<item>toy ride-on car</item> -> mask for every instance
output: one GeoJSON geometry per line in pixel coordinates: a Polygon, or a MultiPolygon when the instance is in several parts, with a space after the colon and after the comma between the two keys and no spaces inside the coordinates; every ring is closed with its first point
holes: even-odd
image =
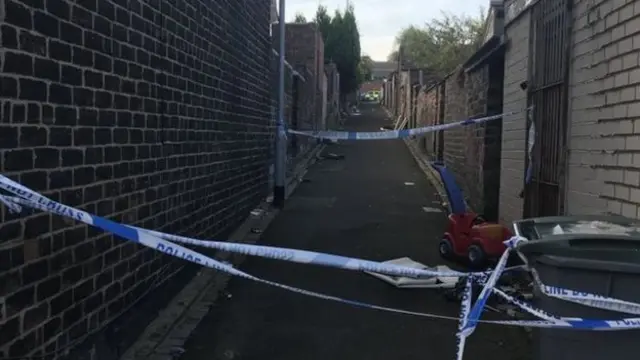
{"type": "Polygon", "coordinates": [[[468,210],[461,190],[456,183],[453,175],[443,164],[432,164],[432,166],[439,174],[447,194],[451,212],[448,217],[448,224],[447,229],[439,244],[439,252],[442,257],[449,260],[464,259],[471,267],[478,268],[486,267],[490,262],[499,258],[506,249],[504,242],[512,236],[512,232],[506,227],[499,224],[487,222],[482,216],[468,210]]]}

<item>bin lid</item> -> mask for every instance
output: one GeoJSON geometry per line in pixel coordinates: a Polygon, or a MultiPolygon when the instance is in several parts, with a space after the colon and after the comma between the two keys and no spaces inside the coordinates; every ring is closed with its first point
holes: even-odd
{"type": "Polygon", "coordinates": [[[530,261],[554,258],[556,263],[561,259],[564,264],[568,265],[573,262],[580,263],[582,267],[602,267],[606,264],[629,264],[640,265],[640,222],[621,216],[584,215],[586,216],[546,217],[522,220],[515,224],[517,233],[530,240],[517,245],[516,250],[530,261]]]}
{"type": "Polygon", "coordinates": [[[546,238],[560,235],[573,234],[614,235],[630,236],[633,237],[640,236],[640,221],[617,215],[580,215],[578,216],[564,216],[544,217],[525,219],[514,222],[514,227],[515,233],[530,240],[539,240],[546,238]]]}

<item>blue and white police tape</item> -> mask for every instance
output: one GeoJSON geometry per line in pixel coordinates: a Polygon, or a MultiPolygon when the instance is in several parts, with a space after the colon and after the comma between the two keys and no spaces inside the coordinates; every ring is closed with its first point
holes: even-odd
{"type": "MultiPolygon", "coordinates": [[[[174,256],[224,272],[305,295],[367,308],[425,317],[452,320],[459,320],[454,317],[397,309],[344,299],[333,296],[306,290],[266,280],[247,274],[228,265],[214,260],[192,250],[154,236],[149,231],[135,228],[117,223],[56,202],[32,191],[0,175],[0,188],[18,196],[27,201],[22,203],[39,209],[43,208],[52,213],[71,218],[102,229],[129,240],[165,253],[174,256]]],[[[592,320],[578,319],[566,321],[550,320],[488,321],[476,320],[474,324],[481,323],[486,323],[516,326],[557,328],[574,328],[596,330],[620,330],[640,328],[640,318],[631,318],[618,320],[592,320]]],[[[6,197],[9,201],[13,198],[6,197]]],[[[465,328],[469,328],[468,324],[465,328]]]]}
{"type": "Polygon", "coordinates": [[[475,303],[471,309],[465,327],[461,330],[464,335],[468,336],[472,334],[476,326],[488,299],[499,278],[505,269],[511,249],[509,247],[508,250],[504,252],[494,270],[485,284],[475,303]]]}
{"type": "Polygon", "coordinates": [[[635,303],[628,301],[609,297],[602,295],[594,294],[587,292],[566,289],[554,286],[550,286],[543,283],[540,279],[535,269],[531,269],[531,273],[534,279],[534,283],[543,294],[547,296],[595,308],[629,314],[640,315],[640,304],[635,303]]]}
{"type": "MultiPolygon", "coordinates": [[[[629,314],[640,315],[640,304],[582,291],[571,290],[559,287],[547,285],[543,283],[534,269],[529,269],[535,284],[542,293],[547,296],[595,308],[629,314]]],[[[505,242],[507,248],[515,249],[517,244],[524,241],[529,241],[521,237],[514,237],[505,242]]]]}
{"type": "Polygon", "coordinates": [[[519,307],[526,312],[543,320],[542,322],[536,321],[524,320],[516,321],[522,326],[548,328],[561,328],[579,330],[585,330],[608,331],[640,329],[640,318],[628,318],[617,320],[586,319],[575,317],[563,317],[552,314],[531,305],[524,301],[512,297],[495,287],[492,291],[506,300],[519,307]],[[553,326],[546,325],[546,323],[553,323],[553,326]]]}
{"type": "MultiPolygon", "coordinates": [[[[19,196],[24,200],[23,205],[32,206],[37,209],[44,209],[48,212],[73,219],[101,229],[128,240],[170,255],[198,264],[236,276],[266,284],[298,293],[314,297],[372,309],[419,316],[433,318],[457,321],[456,317],[417,312],[380,306],[344,299],[337,297],[294,287],[262,279],[243,272],[230,265],[217,261],[197,252],[153,235],[148,231],[117,223],[107,219],[64,205],[25,188],[0,174],[0,188],[19,196]]],[[[12,201],[13,197],[5,197],[5,200],[12,201]]]]}
{"type": "Polygon", "coordinates": [[[364,132],[342,131],[306,131],[289,129],[288,132],[292,134],[317,138],[321,139],[338,140],[382,140],[407,138],[411,136],[415,136],[433,132],[446,130],[454,128],[484,123],[489,121],[501,119],[503,117],[518,114],[529,110],[527,109],[510,112],[484,117],[471,119],[445,124],[435,125],[411,129],[393,130],[386,131],[364,132]]]}
{"type": "MultiPolygon", "coordinates": [[[[491,278],[487,279],[486,273],[479,275],[474,275],[474,281],[486,287],[482,290],[486,290],[488,284],[491,285],[491,290],[504,299],[519,307],[523,310],[541,319],[554,322],[558,327],[562,327],[582,329],[592,329],[598,326],[601,330],[614,329],[618,329],[621,323],[623,327],[635,323],[637,319],[624,319],[619,322],[607,320],[596,320],[571,317],[561,317],[536,308],[525,302],[512,297],[495,287],[495,284],[490,284],[491,278]]],[[[624,313],[638,315],[640,312],[640,304],[581,291],[570,290],[558,287],[550,286],[543,284],[535,270],[531,268],[531,272],[537,285],[545,295],[563,300],[577,303],[586,306],[624,313]]],[[[516,245],[520,242],[529,240],[519,237],[514,237],[505,242],[508,249],[501,259],[506,265],[506,259],[511,251],[515,251],[516,245]]],[[[488,292],[484,297],[480,295],[478,300],[486,302],[488,296],[488,292]]],[[[501,266],[499,261],[496,271],[501,266]]],[[[475,316],[472,313],[470,317],[475,316]]]]}
{"type": "MultiPolygon", "coordinates": [[[[276,247],[201,240],[144,229],[129,226],[138,230],[144,230],[157,237],[169,241],[182,243],[247,255],[299,263],[332,267],[347,270],[371,272],[403,277],[423,278],[436,276],[441,277],[461,277],[487,274],[487,272],[464,273],[460,272],[442,272],[412,268],[367,260],[324,253],[295,249],[276,247]]],[[[640,313],[640,305],[621,300],[604,297],[600,295],[579,292],[555,287],[545,286],[551,296],[588,305],[590,301],[597,301],[600,308],[634,314],[640,313]],[[563,294],[571,294],[568,299],[563,298],[563,294]]],[[[15,206],[19,204],[36,208],[45,211],[50,210],[46,204],[32,203],[26,199],[11,197],[0,197],[5,203],[15,206]]],[[[505,268],[505,271],[519,269],[520,267],[505,268]]]]}
{"type": "MultiPolygon", "coordinates": [[[[492,292],[501,297],[505,300],[517,306],[521,309],[528,313],[537,317],[543,320],[552,321],[564,321],[565,319],[561,317],[550,314],[542,310],[535,308],[529,304],[525,302],[507,294],[503,291],[497,287],[493,287],[492,292]]],[[[472,278],[475,282],[482,286],[486,284],[489,278],[487,274],[478,276],[472,278]]]]}
{"type": "MultiPolygon", "coordinates": [[[[129,226],[138,230],[144,230],[157,237],[169,241],[198,246],[246,255],[305,264],[332,267],[346,270],[372,272],[394,276],[415,278],[446,277],[463,277],[482,273],[466,273],[454,271],[446,272],[412,268],[404,266],[378,262],[362,259],[331,254],[296,249],[215,241],[206,241],[129,226]]],[[[37,208],[44,211],[49,211],[48,205],[35,203],[18,197],[1,197],[6,202],[12,205],[23,205],[37,208]]],[[[521,269],[520,265],[505,270],[521,269]]]]}
{"type": "Polygon", "coordinates": [[[469,314],[471,306],[472,292],[473,278],[467,276],[464,290],[462,295],[461,306],[458,331],[456,335],[457,345],[457,353],[456,360],[463,360],[466,341],[467,336],[464,332],[465,327],[467,326],[469,314]]]}
{"type": "Polygon", "coordinates": [[[0,203],[3,203],[11,212],[18,213],[22,211],[22,207],[14,202],[10,201],[9,199],[4,196],[0,196],[0,203]]]}

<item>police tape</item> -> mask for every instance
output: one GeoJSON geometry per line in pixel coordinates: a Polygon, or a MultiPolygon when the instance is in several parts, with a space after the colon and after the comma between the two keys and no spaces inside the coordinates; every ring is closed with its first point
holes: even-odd
{"type": "MultiPolygon", "coordinates": [[[[591,293],[583,291],[571,290],[555,286],[546,285],[541,280],[535,269],[530,269],[530,272],[538,289],[546,296],[590,307],[617,312],[629,314],[640,315],[640,304],[628,301],[591,293]]],[[[529,240],[521,237],[513,237],[504,244],[510,249],[515,250],[518,243],[529,240]]]]}
{"type": "MultiPolygon", "coordinates": [[[[195,251],[155,236],[148,231],[117,223],[107,219],[64,205],[25,188],[0,174],[0,188],[19,196],[28,201],[22,205],[32,206],[37,209],[46,209],[47,212],[73,219],[92,226],[96,227],[125,239],[175,257],[236,276],[309,296],[367,308],[397,313],[447,320],[457,321],[457,317],[411,311],[375,305],[341,298],[270,281],[259,278],[239,270],[232,266],[213,259],[195,251]]],[[[4,197],[8,201],[12,201],[12,197],[4,197]]]]}
{"type": "Polygon", "coordinates": [[[14,202],[9,200],[8,198],[4,196],[0,196],[0,203],[2,203],[12,212],[17,213],[21,212],[22,208],[22,207],[14,202]]]}
{"type": "Polygon", "coordinates": [[[628,301],[582,291],[571,290],[544,284],[540,279],[535,269],[531,269],[531,273],[535,284],[542,293],[547,296],[595,308],[629,314],[640,315],[640,304],[635,303],[628,301]]]}
{"type": "MultiPolygon", "coordinates": [[[[231,266],[212,259],[200,253],[163,239],[156,236],[149,231],[117,223],[62,204],[47,198],[5,177],[0,174],[0,188],[19,197],[24,200],[22,204],[80,221],[88,225],[94,226],[118,236],[164,253],[173,256],[236,276],[305,295],[371,309],[438,319],[453,320],[458,322],[459,318],[449,316],[404,310],[360,302],[290,286],[259,278],[241,271],[231,266]]],[[[549,328],[573,328],[595,330],[624,330],[640,328],[640,318],[632,318],[616,320],[595,320],[576,318],[552,318],[552,320],[479,320],[487,295],[483,295],[481,301],[477,301],[470,313],[462,333],[466,336],[470,334],[478,323],[497,324],[502,325],[549,328]]],[[[495,270],[490,276],[483,290],[486,294],[485,289],[493,290],[492,277],[497,279],[502,271],[495,270]]],[[[7,201],[13,201],[13,197],[3,197],[7,201]]]]}
{"type": "MultiPolygon", "coordinates": [[[[306,263],[329,266],[352,270],[378,272],[398,276],[412,275],[417,276],[459,276],[480,275],[484,273],[446,273],[430,271],[416,271],[416,269],[374,262],[360,259],[343,257],[335,255],[284,248],[217,242],[210,242],[161,233],[128,226],[140,231],[146,231],[153,235],[170,241],[179,240],[186,243],[214,248],[221,250],[275,259],[306,263]],[[343,266],[347,263],[356,264],[351,266],[343,266]],[[358,263],[364,263],[361,267],[358,263]]],[[[616,299],[610,299],[602,296],[577,292],[559,288],[553,288],[556,294],[570,293],[574,297],[587,296],[587,300],[594,297],[602,302],[609,300],[617,303],[621,302],[629,307],[640,306],[635,304],[616,299]]],[[[47,211],[52,209],[51,203],[33,203],[26,199],[5,197],[5,202],[25,205],[47,211]]],[[[58,207],[57,212],[64,214],[70,212],[62,207],[58,207]]],[[[481,302],[486,302],[487,291],[480,298],[481,302]]],[[[513,248],[516,239],[511,239],[508,243],[513,248]]],[[[475,306],[476,312],[479,307],[475,306]]],[[[623,309],[616,309],[623,312],[623,309]]],[[[561,295],[556,295],[561,299],[561,295]]],[[[494,270],[493,274],[497,274],[494,270]]]]}
{"type": "MultiPolygon", "coordinates": [[[[505,293],[489,282],[487,273],[473,276],[474,281],[486,287],[489,283],[492,292],[515,305],[526,312],[543,320],[553,322],[556,327],[561,327],[585,330],[613,330],[630,329],[639,324],[638,318],[629,318],[618,320],[609,320],[587,319],[575,317],[561,317],[547,312],[523,301],[515,298],[505,293]]],[[[558,287],[543,284],[534,268],[530,270],[534,279],[541,292],[547,296],[591,307],[617,312],[637,315],[640,311],[640,304],[581,291],[570,290],[558,287]]],[[[515,247],[519,242],[528,240],[518,237],[514,237],[505,242],[508,249],[500,260],[506,259],[511,251],[515,251],[515,247]]],[[[489,294],[480,297],[485,304],[489,294]]],[[[494,272],[499,271],[500,262],[494,272]]]]}
{"type": "Polygon", "coordinates": [[[465,287],[462,296],[458,331],[456,335],[457,341],[457,347],[456,360],[463,360],[466,341],[467,335],[464,331],[467,325],[471,306],[472,293],[473,277],[466,277],[465,287]]]}
{"type": "MultiPolygon", "coordinates": [[[[330,267],[346,270],[379,273],[393,276],[414,278],[447,277],[463,277],[483,273],[456,272],[458,271],[443,272],[431,270],[414,268],[362,259],[312,251],[278,247],[233,243],[218,241],[208,241],[154,231],[131,226],[129,226],[138,230],[143,230],[165,240],[235,253],[297,263],[330,267]]],[[[45,204],[39,204],[17,197],[5,197],[4,201],[13,205],[23,205],[37,208],[47,212],[49,207],[45,204]]],[[[522,266],[516,266],[504,270],[517,270],[522,266]]]]}
{"type": "MultiPolygon", "coordinates": [[[[489,272],[443,272],[414,268],[331,254],[295,249],[256,245],[242,244],[214,241],[207,241],[128,226],[140,231],[146,231],[155,236],[168,241],[176,242],[246,255],[299,263],[331,267],[346,270],[371,272],[403,277],[423,278],[428,277],[458,277],[479,276],[489,274],[489,272]]],[[[544,293],[549,296],[586,305],[608,310],[640,315],[640,305],[622,300],[550,286],[542,285],[542,289],[549,289],[544,293]]],[[[49,205],[34,203],[21,198],[0,196],[4,203],[15,206],[19,204],[49,212],[49,205]]],[[[507,271],[521,269],[520,265],[515,267],[505,268],[501,274],[507,271]]],[[[511,239],[511,247],[516,243],[511,239]]]]}
{"type": "Polygon", "coordinates": [[[502,274],[505,268],[511,249],[510,247],[503,254],[497,264],[496,267],[489,277],[469,313],[465,326],[461,331],[466,336],[471,335],[475,329],[476,326],[485,307],[487,301],[499,278],[502,274]]]}
{"type": "Polygon", "coordinates": [[[515,111],[484,117],[464,120],[446,124],[435,125],[410,129],[395,130],[368,132],[340,131],[308,131],[287,129],[288,133],[322,139],[335,140],[378,140],[401,139],[433,132],[446,130],[458,127],[480,124],[490,121],[500,119],[505,116],[509,116],[528,111],[530,108],[522,110],[515,111]]]}

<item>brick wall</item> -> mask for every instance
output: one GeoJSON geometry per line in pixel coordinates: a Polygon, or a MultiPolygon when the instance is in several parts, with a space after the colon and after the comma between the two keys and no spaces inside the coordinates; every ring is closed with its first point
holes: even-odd
{"type": "Polygon", "coordinates": [[[640,33],[640,16],[637,2],[601,1],[594,3],[578,0],[574,2],[572,48],[573,57],[571,63],[569,97],[570,115],[568,168],[566,211],[571,214],[609,212],[637,218],[640,201],[640,131],[637,120],[640,115],[637,88],[640,84],[640,68],[637,63],[640,44],[636,39],[640,33]]]}
{"type": "Polygon", "coordinates": [[[326,77],[324,65],[324,43],[320,32],[314,24],[309,24],[313,26],[313,30],[315,34],[315,45],[316,63],[313,72],[317,80],[316,85],[316,103],[317,129],[320,130],[326,130],[327,128],[326,118],[323,118],[325,102],[324,103],[325,94],[324,90],[325,86],[326,77]]]}
{"type": "Polygon", "coordinates": [[[321,78],[322,86],[320,108],[321,106],[320,113],[320,120],[319,129],[326,129],[327,120],[328,100],[328,79],[326,73],[323,72],[321,78]]]}
{"type": "MultiPolygon", "coordinates": [[[[411,72],[401,72],[402,86],[399,96],[410,101],[404,105],[410,119],[409,123],[410,127],[420,127],[461,121],[468,118],[482,117],[502,113],[502,82],[504,62],[501,50],[497,51],[473,69],[466,71],[460,69],[438,82],[433,74],[423,77],[424,86],[415,85],[409,86],[411,72]],[[411,89],[408,94],[402,91],[406,88],[411,89]]],[[[491,220],[496,220],[498,216],[500,174],[501,122],[495,121],[481,125],[455,128],[437,133],[429,133],[414,139],[426,160],[432,161],[439,160],[444,161],[447,166],[455,175],[457,182],[464,192],[469,204],[474,210],[482,213],[491,220]]]]}
{"type": "MultiPolygon", "coordinates": [[[[285,72],[284,81],[285,88],[284,95],[285,100],[284,109],[284,119],[287,125],[291,127],[293,125],[291,122],[291,115],[294,104],[293,105],[292,91],[293,83],[296,72],[289,63],[285,59],[285,64],[284,68],[285,72]]],[[[272,96],[274,116],[273,124],[275,127],[275,121],[278,116],[278,100],[279,94],[278,90],[279,86],[279,54],[274,51],[271,58],[271,72],[272,90],[272,96]]],[[[275,136],[275,131],[273,135],[275,136]]]]}
{"type": "MultiPolygon", "coordinates": [[[[204,238],[225,237],[267,193],[268,157],[271,141],[269,2],[260,2],[248,7],[241,2],[162,0],[152,6],[136,0],[46,1],[2,0],[2,34],[0,151],[2,173],[52,198],[114,220],[158,230],[204,238]]],[[[86,340],[81,350],[99,359],[115,358],[155,315],[153,302],[174,294],[187,279],[174,276],[184,263],[94,229],[41,213],[21,216],[11,215],[3,207],[0,220],[0,357],[40,356],[45,352],[56,352],[86,340]],[[164,279],[172,279],[147,297],[132,311],[121,313],[164,279]],[[101,340],[105,347],[95,348],[101,340]]]]}
{"type": "MultiPolygon", "coordinates": [[[[312,127],[307,124],[305,116],[305,94],[303,90],[304,86],[305,78],[298,72],[285,60],[284,68],[285,72],[284,81],[284,121],[287,128],[294,129],[309,129],[312,127]]],[[[279,115],[278,110],[279,92],[279,55],[274,49],[271,61],[271,75],[272,87],[273,115],[271,124],[273,128],[271,143],[272,154],[268,157],[273,161],[275,160],[275,126],[276,120],[279,115]]],[[[293,171],[297,162],[308,146],[307,145],[310,139],[307,137],[299,137],[295,135],[288,135],[287,139],[288,143],[287,158],[287,171],[293,171]]],[[[272,175],[269,179],[271,188],[273,177],[272,175]]]]}
{"type": "Polygon", "coordinates": [[[399,107],[404,107],[404,112],[400,111],[407,119],[406,126],[408,128],[413,128],[417,127],[418,120],[417,117],[419,93],[421,92],[423,87],[429,86],[433,83],[435,78],[431,71],[427,69],[411,69],[399,72],[399,83],[403,90],[400,99],[399,107]],[[426,85],[420,85],[421,83],[426,85]]]}
{"type": "Polygon", "coordinates": [[[401,111],[402,117],[407,119],[405,127],[410,127],[411,109],[412,104],[411,100],[412,88],[411,73],[407,71],[400,72],[400,83],[402,90],[401,94],[400,105],[403,109],[401,111]]]}
{"type": "MultiPolygon", "coordinates": [[[[469,201],[469,205],[475,210],[484,213],[485,204],[484,193],[484,188],[486,184],[484,183],[485,135],[486,124],[466,127],[462,130],[464,145],[464,163],[460,166],[463,170],[459,175],[461,179],[461,184],[469,201]]],[[[467,73],[465,77],[466,105],[466,117],[481,117],[486,116],[488,78],[489,76],[489,67],[485,65],[471,72],[467,73]]]]}
{"type": "MultiPolygon", "coordinates": [[[[422,86],[418,91],[416,95],[416,127],[422,127],[432,125],[436,123],[437,119],[434,115],[432,110],[433,106],[429,100],[433,89],[422,86]]],[[[433,142],[433,138],[434,134],[428,133],[415,139],[419,149],[426,154],[428,150],[431,150],[433,142]]]]}
{"type": "MultiPolygon", "coordinates": [[[[314,85],[309,79],[313,79],[313,74],[303,65],[298,65],[293,67],[298,75],[297,88],[298,93],[296,106],[297,110],[296,121],[298,129],[305,130],[312,130],[317,129],[317,122],[316,113],[314,109],[316,102],[316,92],[313,87],[314,85]]],[[[305,137],[290,135],[289,140],[296,139],[298,151],[298,155],[291,164],[290,169],[293,169],[298,160],[310,149],[312,145],[316,143],[315,139],[309,137],[305,137]]]]}
{"type": "MultiPolygon", "coordinates": [[[[303,66],[312,76],[304,76],[310,89],[314,89],[313,97],[310,102],[311,111],[309,114],[315,130],[321,127],[320,119],[322,98],[322,82],[321,78],[324,73],[324,45],[322,41],[321,35],[314,23],[307,23],[305,24],[286,24],[285,31],[285,55],[288,62],[294,67],[303,66]]],[[[273,38],[274,48],[279,49],[278,25],[274,25],[273,30],[273,38]]]]}
{"type": "MultiPolygon", "coordinates": [[[[493,221],[498,221],[500,214],[499,209],[500,203],[501,163],[502,144],[503,120],[496,120],[484,124],[484,163],[482,167],[484,185],[484,208],[483,212],[486,218],[493,221]]],[[[485,116],[500,114],[504,113],[504,108],[503,101],[504,97],[503,84],[505,72],[504,62],[504,52],[494,54],[494,59],[486,64],[488,75],[486,86],[487,99],[485,116]]]]}
{"type": "MultiPolygon", "coordinates": [[[[457,182],[464,193],[470,207],[491,220],[496,220],[498,216],[500,169],[500,143],[501,127],[499,121],[477,125],[455,128],[444,131],[439,138],[435,134],[426,138],[429,145],[430,158],[437,159],[438,141],[443,141],[443,156],[445,164],[454,173],[457,182]]],[[[502,74],[495,70],[501,68],[501,58],[499,56],[468,72],[458,71],[450,75],[444,82],[430,90],[427,97],[431,111],[436,117],[441,110],[440,101],[444,101],[444,123],[451,123],[470,118],[483,117],[501,112],[501,93],[494,88],[496,84],[490,80],[494,77],[500,79],[502,74]],[[492,102],[495,108],[489,107],[492,102]]]]}
{"type": "MultiPolygon", "coordinates": [[[[466,127],[466,172],[463,176],[469,193],[469,203],[477,211],[481,212],[485,218],[491,221],[497,221],[499,217],[499,195],[500,181],[502,121],[495,120],[474,126],[466,127]]],[[[467,102],[467,118],[475,118],[501,114],[503,110],[503,94],[504,58],[501,51],[497,50],[479,67],[467,72],[466,80],[467,102]]]]}
{"type": "Polygon", "coordinates": [[[325,65],[325,71],[327,75],[327,86],[328,92],[327,101],[328,105],[327,114],[327,128],[333,130],[338,126],[340,119],[340,103],[339,80],[339,74],[336,66],[333,62],[325,65]]]}
{"type": "MultiPolygon", "coordinates": [[[[445,164],[456,176],[457,181],[467,196],[469,193],[464,186],[465,181],[463,175],[466,171],[465,166],[466,147],[465,142],[467,136],[466,129],[459,127],[444,131],[443,136],[445,145],[444,149],[443,158],[445,164]]],[[[450,123],[462,120],[466,117],[467,94],[465,88],[465,77],[463,71],[456,71],[445,79],[445,104],[444,123],[450,123]]]]}
{"type": "MultiPolygon", "coordinates": [[[[523,200],[518,196],[524,184],[526,145],[526,113],[514,114],[503,118],[500,179],[500,221],[507,223],[522,217],[523,213],[523,200]]],[[[520,84],[528,79],[529,28],[529,13],[526,12],[506,25],[505,32],[507,47],[505,54],[505,60],[503,93],[503,102],[504,112],[518,111],[527,107],[527,93],[520,88],[520,84]]],[[[504,7],[508,8],[514,1],[507,1],[504,7]]]]}
{"type": "MultiPolygon", "coordinates": [[[[418,99],[418,113],[417,126],[421,127],[440,124],[444,122],[442,110],[443,95],[445,87],[445,82],[441,82],[429,87],[424,86],[418,99]]],[[[443,154],[438,154],[439,142],[443,137],[443,134],[431,132],[418,139],[421,148],[429,160],[440,160],[439,157],[443,154]]]]}
{"type": "Polygon", "coordinates": [[[395,119],[395,117],[399,116],[400,106],[399,102],[400,98],[400,88],[399,73],[395,71],[391,76],[391,81],[390,79],[391,86],[391,90],[392,96],[389,97],[391,111],[395,119]]]}

